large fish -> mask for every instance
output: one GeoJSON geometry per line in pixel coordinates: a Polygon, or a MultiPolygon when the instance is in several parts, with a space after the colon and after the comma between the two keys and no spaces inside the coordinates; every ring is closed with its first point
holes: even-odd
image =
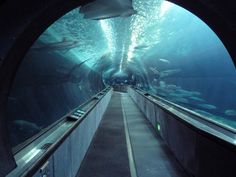
{"type": "Polygon", "coordinates": [[[99,20],[117,17],[128,17],[138,13],[137,12],[136,9],[135,11],[132,5],[132,0],[95,0],[95,1],[85,5],[80,8],[80,13],[84,14],[84,18],[86,19],[99,20]]]}
{"type": "Polygon", "coordinates": [[[79,41],[77,40],[68,40],[67,38],[63,38],[62,41],[58,42],[49,43],[42,45],[38,46],[34,46],[30,49],[37,51],[61,51],[65,53],[74,48],[78,47],[79,41]]]}
{"type": "Polygon", "coordinates": [[[185,98],[179,97],[178,97],[169,98],[175,102],[184,103],[186,104],[190,102],[185,98]]]}
{"type": "Polygon", "coordinates": [[[225,110],[225,112],[224,113],[229,116],[236,116],[236,110],[232,109],[228,109],[230,110],[225,110]]]}
{"type": "Polygon", "coordinates": [[[193,96],[190,96],[192,97],[188,97],[192,100],[201,102],[205,102],[205,100],[201,98],[193,96]]]}
{"type": "Polygon", "coordinates": [[[217,107],[213,105],[209,104],[198,104],[198,106],[200,106],[202,108],[210,110],[217,109],[217,107]]]}

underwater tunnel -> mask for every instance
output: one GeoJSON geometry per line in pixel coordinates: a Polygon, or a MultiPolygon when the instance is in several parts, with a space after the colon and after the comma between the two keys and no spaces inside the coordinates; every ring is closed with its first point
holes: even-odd
{"type": "Polygon", "coordinates": [[[223,2],[207,0],[146,0],[51,0],[34,2],[27,0],[18,1],[12,0],[0,1],[0,177],[47,177],[164,177],[231,177],[235,176],[236,152],[236,49],[236,39],[235,2],[231,0],[223,2]]]}

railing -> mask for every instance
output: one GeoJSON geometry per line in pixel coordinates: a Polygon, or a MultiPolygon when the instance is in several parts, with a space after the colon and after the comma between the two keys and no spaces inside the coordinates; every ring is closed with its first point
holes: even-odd
{"type": "Polygon", "coordinates": [[[82,122],[86,119],[88,115],[96,106],[111,89],[111,87],[108,87],[103,90],[94,96],[89,100],[73,110],[64,116],[59,120],[52,125],[45,129],[37,135],[29,140],[19,148],[15,150],[15,159],[18,167],[11,172],[7,177],[16,176],[14,175],[21,176],[28,176],[32,177],[44,164],[48,159],[58,148],[82,122]]]}
{"type": "Polygon", "coordinates": [[[231,176],[235,173],[236,155],[236,137],[235,130],[199,114],[162,98],[151,94],[137,88],[132,88],[128,88],[128,92],[134,101],[143,112],[146,117],[156,130],[159,135],[164,141],[172,153],[189,176],[193,176],[197,177],[208,176],[220,177],[225,176],[231,176]]]}
{"type": "Polygon", "coordinates": [[[236,130],[226,125],[221,123],[202,115],[183,107],[165,99],[145,91],[138,88],[133,87],[132,89],[144,97],[148,100],[162,108],[165,111],[185,122],[185,123],[193,125],[195,127],[220,138],[221,140],[226,141],[231,144],[235,146],[236,144],[236,130]]]}

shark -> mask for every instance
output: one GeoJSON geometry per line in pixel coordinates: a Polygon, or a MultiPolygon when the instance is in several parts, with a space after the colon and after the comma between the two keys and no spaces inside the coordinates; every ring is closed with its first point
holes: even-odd
{"type": "Polygon", "coordinates": [[[67,38],[63,38],[61,41],[57,42],[50,43],[46,43],[42,45],[38,46],[34,46],[30,49],[37,51],[60,51],[67,52],[72,49],[78,47],[79,43],[79,41],[77,40],[68,40],[67,38]]]}
{"type": "Polygon", "coordinates": [[[86,19],[99,20],[107,19],[117,17],[129,17],[136,14],[139,15],[137,11],[133,8],[132,4],[132,0],[108,0],[110,1],[104,0],[96,0],[92,2],[81,7],[80,9],[80,13],[84,14],[84,18],[86,19]]]}

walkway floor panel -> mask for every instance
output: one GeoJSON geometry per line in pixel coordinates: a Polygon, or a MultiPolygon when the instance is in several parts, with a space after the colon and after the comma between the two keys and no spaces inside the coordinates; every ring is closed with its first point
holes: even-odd
{"type": "Polygon", "coordinates": [[[177,161],[173,156],[164,142],[157,134],[152,126],[147,120],[128,95],[129,94],[123,94],[122,99],[123,110],[125,119],[127,119],[127,123],[128,125],[130,138],[132,146],[133,154],[137,171],[137,176],[140,177],[186,177],[185,173],[179,165],[177,161]]]}
{"type": "Polygon", "coordinates": [[[110,102],[99,127],[96,133],[85,158],[78,173],[77,177],[152,177],[187,177],[185,173],[171,153],[161,138],[156,133],[151,125],[136,106],[127,93],[122,93],[114,92],[110,102]],[[132,169],[132,161],[133,162],[133,168],[132,169]]]}
{"type": "Polygon", "coordinates": [[[121,98],[119,93],[113,93],[111,100],[105,113],[98,129],[91,144],[86,156],[82,164],[77,177],[130,177],[129,164],[126,142],[124,127],[123,115],[121,109],[121,98]]]}

